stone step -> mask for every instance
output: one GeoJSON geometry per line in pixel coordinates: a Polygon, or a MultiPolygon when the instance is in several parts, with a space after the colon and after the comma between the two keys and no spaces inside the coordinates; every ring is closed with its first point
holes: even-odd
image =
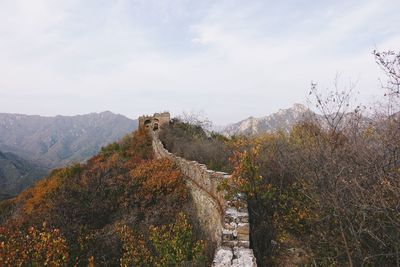
{"type": "Polygon", "coordinates": [[[247,248],[233,247],[234,248],[229,247],[221,246],[216,251],[212,265],[214,267],[255,267],[257,266],[255,257],[252,250],[247,248]]]}
{"type": "Polygon", "coordinates": [[[237,235],[237,234],[236,230],[231,230],[223,229],[222,234],[222,240],[225,241],[235,240],[237,235]]]}
{"type": "Polygon", "coordinates": [[[233,222],[240,223],[248,223],[249,221],[248,216],[248,212],[246,212],[238,211],[236,208],[230,207],[228,208],[227,208],[224,215],[225,223],[229,223],[233,222]]]}
{"type": "Polygon", "coordinates": [[[251,267],[255,267],[257,266],[255,257],[252,250],[247,248],[233,248],[234,253],[231,267],[235,266],[236,267],[242,266],[251,267]]]}
{"type": "Polygon", "coordinates": [[[241,240],[227,240],[222,242],[222,246],[233,248],[235,247],[246,248],[250,248],[250,243],[249,241],[241,240]]]}

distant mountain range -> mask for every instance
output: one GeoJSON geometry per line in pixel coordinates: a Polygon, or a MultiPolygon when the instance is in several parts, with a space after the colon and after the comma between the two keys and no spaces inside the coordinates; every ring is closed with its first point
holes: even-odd
{"type": "Polygon", "coordinates": [[[6,198],[16,195],[20,192],[33,184],[37,180],[43,177],[47,174],[48,170],[40,166],[23,159],[18,156],[11,153],[4,153],[0,151],[0,200],[6,198]]]}
{"type": "Polygon", "coordinates": [[[237,123],[230,124],[223,128],[220,132],[226,136],[239,135],[254,135],[263,133],[270,132],[280,129],[287,131],[296,123],[304,119],[308,116],[315,114],[302,104],[295,104],[290,108],[286,109],[282,109],[277,112],[270,115],[258,118],[250,117],[237,123]]]}
{"type": "Polygon", "coordinates": [[[102,146],[120,139],[121,137],[137,128],[137,121],[123,116],[106,111],[101,113],[91,113],[86,115],[68,116],[42,117],[44,116],[0,113],[0,151],[6,152],[10,152],[30,161],[48,168],[63,166],[69,163],[82,161],[97,153],[102,146]]]}
{"type": "Polygon", "coordinates": [[[14,114],[0,113],[0,200],[17,194],[31,185],[37,180],[45,176],[52,168],[61,167],[73,162],[82,162],[97,153],[101,147],[119,139],[137,128],[137,120],[132,120],[124,116],[107,112],[93,113],[85,115],[48,117],[14,114]]]}

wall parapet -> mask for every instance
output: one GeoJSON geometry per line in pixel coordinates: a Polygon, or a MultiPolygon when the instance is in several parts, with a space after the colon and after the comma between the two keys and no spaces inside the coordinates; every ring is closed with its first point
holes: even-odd
{"type": "Polygon", "coordinates": [[[257,266],[253,251],[250,247],[250,233],[249,216],[246,203],[242,203],[241,208],[234,207],[230,202],[225,200],[225,196],[223,191],[218,190],[218,185],[223,181],[232,177],[227,173],[208,170],[206,166],[195,161],[190,161],[175,155],[164,148],[162,143],[158,137],[158,130],[150,130],[152,137],[152,142],[154,153],[157,158],[168,158],[178,165],[185,177],[187,183],[194,198],[195,204],[203,216],[199,216],[200,224],[212,242],[216,244],[216,249],[212,266],[216,267],[241,266],[257,266]]]}

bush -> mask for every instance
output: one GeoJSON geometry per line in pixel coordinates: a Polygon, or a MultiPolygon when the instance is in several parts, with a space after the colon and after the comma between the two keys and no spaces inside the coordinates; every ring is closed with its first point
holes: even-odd
{"type": "Polygon", "coordinates": [[[212,132],[210,133],[206,132],[201,126],[182,122],[176,119],[175,119],[173,124],[166,126],[160,133],[160,139],[169,151],[183,158],[200,162],[206,165],[210,169],[218,171],[231,172],[232,170],[229,163],[229,159],[232,154],[232,151],[229,147],[229,139],[217,133],[212,132]]]}
{"type": "Polygon", "coordinates": [[[58,229],[49,229],[44,222],[41,230],[31,227],[23,231],[15,230],[11,230],[4,227],[0,228],[0,266],[67,266],[68,261],[69,259],[68,246],[66,241],[58,229]]]}
{"type": "Polygon", "coordinates": [[[147,241],[143,235],[139,235],[127,226],[124,226],[119,229],[121,239],[123,243],[123,254],[120,260],[120,266],[188,266],[188,264],[195,266],[204,266],[205,262],[204,251],[204,244],[200,241],[195,241],[192,231],[192,227],[188,223],[184,213],[179,213],[174,223],[157,227],[152,225],[149,229],[150,234],[147,241]]]}

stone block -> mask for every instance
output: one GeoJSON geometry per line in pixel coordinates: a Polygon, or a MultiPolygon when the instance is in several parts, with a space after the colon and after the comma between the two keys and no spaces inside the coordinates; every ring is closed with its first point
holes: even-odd
{"type": "Polygon", "coordinates": [[[237,241],[236,247],[246,248],[250,248],[250,241],[237,241]]]}
{"type": "Polygon", "coordinates": [[[232,233],[233,237],[236,238],[238,237],[238,233],[237,230],[233,230],[232,233]]]}
{"type": "Polygon", "coordinates": [[[238,234],[237,237],[238,240],[243,241],[249,241],[249,234],[238,234]]]}
{"type": "Polygon", "coordinates": [[[234,238],[233,231],[231,230],[223,229],[222,232],[222,240],[225,241],[233,240],[234,238]]]}
{"type": "Polygon", "coordinates": [[[232,249],[228,247],[219,247],[217,249],[214,257],[212,266],[215,267],[229,267],[232,265],[233,253],[232,249]]]}
{"type": "Polygon", "coordinates": [[[233,248],[238,246],[238,241],[236,240],[226,240],[222,242],[222,245],[228,247],[233,248]]]}
{"type": "Polygon", "coordinates": [[[249,234],[250,232],[249,224],[247,223],[239,223],[237,226],[237,233],[240,234],[249,234]]]}
{"type": "Polygon", "coordinates": [[[232,267],[234,266],[237,267],[241,266],[251,267],[255,267],[257,266],[255,258],[252,250],[251,249],[241,248],[235,248],[233,249],[234,253],[234,258],[232,261],[232,267]]]}
{"type": "Polygon", "coordinates": [[[226,223],[224,224],[224,228],[228,230],[235,230],[237,226],[236,224],[231,222],[232,223],[226,223]]]}
{"type": "Polygon", "coordinates": [[[249,221],[249,217],[247,216],[243,216],[239,217],[240,222],[243,223],[248,223],[249,221]]]}

